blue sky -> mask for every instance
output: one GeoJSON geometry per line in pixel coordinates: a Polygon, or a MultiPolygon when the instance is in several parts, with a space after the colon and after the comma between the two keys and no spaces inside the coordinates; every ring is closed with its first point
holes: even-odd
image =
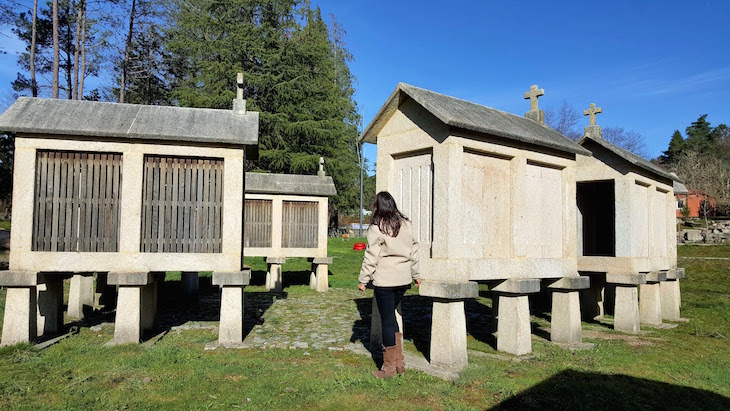
{"type": "MultiPolygon", "coordinates": [[[[354,58],[350,68],[358,80],[356,100],[364,109],[366,126],[400,81],[521,115],[530,108],[522,94],[534,83],[545,89],[546,95],[539,100],[541,108],[559,105],[564,99],[582,110],[592,102],[604,108],[597,122],[604,126],[620,126],[643,134],[651,158],[662,153],[675,129],[683,130],[701,114],[709,114],[708,119],[713,125],[730,121],[730,1],[594,1],[590,2],[506,1],[375,1],[313,0],[327,17],[332,12],[347,31],[346,44],[354,58]]],[[[0,33],[0,43],[9,53],[0,57],[0,100],[9,94],[9,84],[17,73],[14,51],[21,47],[5,27],[0,33]]],[[[375,161],[376,146],[366,145],[365,156],[375,161]]]]}

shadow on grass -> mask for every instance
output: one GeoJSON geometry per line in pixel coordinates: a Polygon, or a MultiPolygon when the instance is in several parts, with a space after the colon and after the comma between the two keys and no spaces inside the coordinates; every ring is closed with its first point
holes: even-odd
{"type": "MultiPolygon", "coordinates": [[[[157,324],[154,330],[146,334],[145,339],[189,322],[216,322],[220,321],[221,297],[220,287],[212,285],[212,277],[199,276],[199,298],[195,300],[185,299],[181,281],[164,281],[158,290],[158,305],[157,324]]],[[[288,295],[286,292],[253,292],[246,290],[244,301],[244,325],[243,334],[244,340],[256,324],[263,324],[264,320],[263,315],[273,304],[278,299],[286,299],[288,295]]],[[[253,272],[252,276],[262,274],[259,272],[253,272]]]]}
{"type": "Polygon", "coordinates": [[[578,409],[600,410],[633,409],[659,410],[668,409],[680,409],[725,410],[730,409],[730,399],[710,391],[638,378],[624,375],[606,374],[573,370],[565,370],[510,398],[495,406],[492,410],[555,409],[573,410],[578,409]]]}

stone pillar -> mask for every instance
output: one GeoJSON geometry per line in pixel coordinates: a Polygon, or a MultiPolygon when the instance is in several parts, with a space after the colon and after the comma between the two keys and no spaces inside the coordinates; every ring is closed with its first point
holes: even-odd
{"type": "Polygon", "coordinates": [[[157,276],[153,276],[152,282],[142,288],[142,327],[143,333],[152,330],[156,327],[157,323],[158,299],[159,278],[157,276]]]}
{"type": "Polygon", "coordinates": [[[187,300],[191,300],[196,301],[199,299],[199,276],[198,272],[181,272],[181,284],[183,295],[187,300]]]}
{"type": "Polygon", "coordinates": [[[468,363],[466,339],[467,340],[464,300],[468,298],[474,298],[478,296],[478,284],[474,282],[444,282],[424,280],[421,285],[419,291],[420,295],[434,298],[433,303],[430,355],[431,364],[438,367],[457,371],[463,369],[468,363]]]}
{"type": "Polygon", "coordinates": [[[640,322],[647,325],[658,326],[662,326],[662,316],[661,289],[660,283],[666,281],[667,273],[655,271],[647,274],[646,279],[646,283],[640,285],[640,322]]]}
{"type": "Polygon", "coordinates": [[[108,276],[108,282],[119,286],[114,338],[111,344],[139,343],[143,337],[143,331],[154,323],[154,316],[157,302],[149,301],[155,297],[154,275],[149,272],[111,272],[108,276]]]}
{"type": "MultiPolygon", "coordinates": [[[[372,302],[371,321],[370,344],[370,351],[375,359],[381,359],[383,354],[382,349],[383,345],[382,332],[382,323],[379,308],[376,300],[373,296],[372,302]]],[[[400,332],[404,332],[404,325],[402,315],[402,304],[400,304],[396,307],[395,316],[400,332]]]]}
{"type": "Polygon", "coordinates": [[[669,271],[667,274],[667,280],[660,283],[661,302],[662,310],[662,319],[670,321],[680,321],[680,294],[679,279],[684,277],[684,270],[675,269],[669,271]]]}
{"type": "Polygon", "coordinates": [[[540,292],[540,279],[510,279],[502,282],[490,290],[499,294],[499,300],[497,334],[497,350],[516,355],[523,355],[531,352],[531,330],[528,293],[540,292]]]}
{"type": "Polygon", "coordinates": [[[80,319],[84,317],[84,306],[93,307],[95,298],[93,272],[84,272],[74,274],[71,279],[70,285],[68,307],[68,317],[76,319],[80,319]]]}
{"type": "Polygon", "coordinates": [[[314,289],[319,292],[327,292],[329,288],[328,281],[328,265],[332,264],[333,258],[331,257],[320,257],[312,259],[312,272],[310,276],[310,288],[314,289]]]}
{"type": "Polygon", "coordinates": [[[615,285],[615,301],[614,324],[614,329],[620,331],[630,333],[638,333],[640,330],[640,319],[638,293],[638,286],[646,283],[646,273],[607,273],[606,282],[615,285]]]}
{"type": "Polygon", "coordinates": [[[2,271],[0,275],[0,286],[7,287],[2,334],[0,342],[0,346],[7,346],[22,343],[29,343],[37,337],[37,297],[38,273],[26,271],[2,271]]]}
{"type": "Polygon", "coordinates": [[[267,270],[265,286],[268,291],[282,292],[283,277],[282,266],[286,261],[286,257],[266,257],[267,266],[267,270]]]}
{"type": "Polygon", "coordinates": [[[42,274],[39,279],[39,283],[37,287],[37,335],[52,336],[59,334],[62,330],[63,326],[63,283],[64,275],[61,273],[42,274]]]}
{"type": "Polygon", "coordinates": [[[566,277],[553,282],[548,287],[552,292],[551,331],[551,339],[553,342],[578,345],[582,343],[581,315],[580,306],[579,290],[584,289],[588,289],[590,285],[590,277],[582,276],[575,277],[566,277]]]}
{"type": "Polygon", "coordinates": [[[221,306],[218,344],[225,346],[240,346],[244,338],[244,289],[250,282],[251,270],[243,270],[245,271],[227,272],[213,272],[213,284],[221,287],[221,306]]]}
{"type": "Polygon", "coordinates": [[[605,313],[604,305],[605,287],[605,274],[601,273],[589,273],[590,284],[589,288],[581,291],[581,307],[582,315],[584,320],[590,321],[604,317],[605,313]]]}

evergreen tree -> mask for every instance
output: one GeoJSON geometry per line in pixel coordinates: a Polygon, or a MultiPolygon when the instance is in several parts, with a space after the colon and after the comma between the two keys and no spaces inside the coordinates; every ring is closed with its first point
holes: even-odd
{"type": "Polygon", "coordinates": [[[711,152],[714,147],[714,140],[712,134],[712,128],[709,122],[706,120],[707,114],[704,114],[699,117],[697,121],[693,122],[690,126],[686,128],[686,133],[687,137],[686,142],[686,148],[694,150],[703,153],[711,152]]]}
{"type": "Polygon", "coordinates": [[[686,143],[679,130],[675,130],[670,141],[668,148],[661,157],[662,162],[666,164],[670,164],[675,163],[686,146],[686,143]]]}

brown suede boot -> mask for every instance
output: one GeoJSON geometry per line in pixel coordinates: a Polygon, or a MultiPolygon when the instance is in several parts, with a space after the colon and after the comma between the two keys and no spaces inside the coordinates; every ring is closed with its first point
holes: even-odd
{"type": "Polygon", "coordinates": [[[384,359],[383,364],[380,370],[372,372],[372,375],[377,378],[392,378],[395,374],[396,370],[397,346],[391,346],[389,347],[384,347],[383,358],[384,359]]]}
{"type": "Polygon", "coordinates": [[[404,357],[403,352],[403,334],[399,332],[395,334],[396,340],[397,353],[396,362],[396,371],[398,375],[403,375],[405,371],[404,357]]]}

